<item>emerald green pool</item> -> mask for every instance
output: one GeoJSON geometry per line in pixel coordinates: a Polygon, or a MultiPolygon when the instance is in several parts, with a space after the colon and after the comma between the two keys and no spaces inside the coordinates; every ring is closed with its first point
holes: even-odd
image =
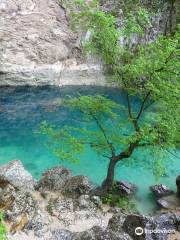
{"type": "MultiPolygon", "coordinates": [[[[0,164],[4,164],[12,160],[18,159],[22,161],[26,169],[30,171],[34,177],[38,179],[43,171],[57,165],[62,165],[71,169],[75,175],[80,174],[87,175],[95,184],[100,184],[105,177],[107,165],[107,160],[99,157],[91,149],[87,149],[85,153],[81,158],[80,164],[61,163],[45,146],[45,138],[36,133],[41,122],[45,120],[55,125],[62,126],[68,123],[73,123],[73,118],[72,113],[67,110],[64,106],[57,106],[56,102],[68,95],[75,96],[78,92],[82,94],[95,94],[100,93],[104,94],[118,102],[126,104],[124,93],[118,89],[97,87],[73,87],[69,86],[64,88],[46,87],[40,87],[36,88],[30,87],[5,87],[1,88],[0,101],[0,164]]],[[[150,169],[145,169],[142,164],[150,161],[152,156],[145,150],[135,152],[133,158],[138,159],[136,166],[119,164],[116,170],[116,178],[129,181],[138,185],[139,190],[137,195],[139,199],[139,208],[144,212],[150,212],[157,208],[149,190],[149,186],[158,183],[163,183],[175,190],[175,178],[180,172],[180,163],[179,159],[171,155],[166,156],[168,161],[167,168],[167,174],[162,178],[157,180],[153,175],[150,169]]],[[[138,99],[134,99],[134,107],[138,106],[138,99]]],[[[180,151],[177,150],[177,153],[180,157],[180,151]]],[[[77,118],[75,124],[77,124],[77,118]]]]}

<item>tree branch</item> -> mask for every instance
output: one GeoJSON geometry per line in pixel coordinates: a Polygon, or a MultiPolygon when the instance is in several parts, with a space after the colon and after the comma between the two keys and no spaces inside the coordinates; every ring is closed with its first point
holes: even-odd
{"type": "Polygon", "coordinates": [[[128,110],[130,119],[133,119],[132,109],[130,101],[129,93],[127,91],[127,98],[128,110]]]}
{"type": "Polygon", "coordinates": [[[132,143],[130,143],[130,144],[127,150],[126,150],[122,152],[118,155],[117,155],[115,159],[116,161],[117,162],[125,158],[129,158],[137,147],[139,146],[139,140],[136,141],[132,143]]]}
{"type": "Polygon", "coordinates": [[[136,132],[139,132],[140,129],[138,125],[137,119],[133,117],[131,103],[130,102],[130,98],[128,92],[127,93],[127,97],[128,109],[130,120],[132,121],[134,128],[136,132]]]}
{"type": "Polygon", "coordinates": [[[166,65],[170,60],[175,50],[173,50],[166,59],[163,66],[158,69],[154,70],[154,72],[160,72],[164,70],[166,66],[166,65]]]}
{"type": "Polygon", "coordinates": [[[95,121],[101,131],[102,132],[106,142],[109,147],[113,157],[114,155],[115,157],[115,149],[112,144],[113,143],[109,142],[108,138],[104,129],[97,117],[92,113],[91,114],[91,115],[95,121]]]}
{"type": "Polygon", "coordinates": [[[138,114],[136,118],[138,121],[141,116],[144,110],[146,102],[148,99],[151,93],[151,91],[149,91],[144,98],[142,103],[138,114]]]}

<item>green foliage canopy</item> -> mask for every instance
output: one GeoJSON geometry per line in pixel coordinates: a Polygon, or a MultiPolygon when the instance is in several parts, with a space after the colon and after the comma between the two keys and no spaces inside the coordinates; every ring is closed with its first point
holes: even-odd
{"type": "MultiPolygon", "coordinates": [[[[130,157],[135,149],[140,147],[153,148],[153,152],[157,153],[166,150],[174,148],[179,145],[180,133],[180,84],[179,71],[180,67],[179,58],[180,54],[179,49],[179,26],[174,36],[160,36],[153,42],[143,41],[146,27],[150,25],[149,16],[145,9],[139,8],[136,15],[130,10],[125,18],[121,29],[117,29],[116,22],[116,17],[109,13],[104,13],[99,6],[97,1],[94,0],[89,3],[82,1],[77,1],[78,13],[72,13],[74,26],[80,26],[86,31],[90,31],[90,38],[83,44],[88,53],[98,54],[101,58],[105,65],[109,66],[111,79],[110,80],[125,91],[127,96],[127,106],[122,106],[103,96],[82,96],[65,101],[65,104],[73,110],[81,112],[83,121],[86,123],[86,128],[66,126],[58,130],[54,127],[45,122],[41,126],[41,132],[49,137],[48,145],[60,159],[66,161],[77,162],[79,155],[83,153],[86,145],[88,145],[98,153],[110,159],[114,158],[118,161],[130,157]],[[132,103],[134,96],[139,97],[140,103],[138,109],[134,109],[132,103]],[[125,112],[126,120],[120,115],[125,112]],[[96,126],[95,131],[92,125],[92,121],[96,126]],[[132,39],[136,39],[135,43],[132,39]]],[[[157,158],[154,171],[157,175],[162,175],[163,170],[162,161],[157,158]]]]}

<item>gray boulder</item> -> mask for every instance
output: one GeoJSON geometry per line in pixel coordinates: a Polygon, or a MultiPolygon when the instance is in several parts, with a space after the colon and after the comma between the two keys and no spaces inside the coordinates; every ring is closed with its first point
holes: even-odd
{"type": "Polygon", "coordinates": [[[179,218],[178,216],[172,213],[163,213],[159,215],[158,215],[153,218],[153,225],[155,226],[154,229],[161,230],[166,230],[166,232],[160,232],[155,234],[157,240],[168,240],[168,236],[171,232],[172,235],[178,229],[180,225],[179,218]]]}
{"type": "Polygon", "coordinates": [[[76,235],[75,240],[119,240],[119,238],[117,238],[117,237],[111,230],[107,230],[103,229],[102,228],[98,226],[95,226],[89,230],[83,232],[76,235]]]}
{"type": "Polygon", "coordinates": [[[157,204],[161,207],[165,209],[174,210],[178,210],[179,205],[180,205],[179,199],[175,194],[173,195],[168,196],[158,199],[157,200],[157,204]]]}
{"type": "Polygon", "coordinates": [[[73,240],[132,240],[132,238],[127,234],[123,232],[120,233],[122,234],[118,234],[114,232],[110,229],[109,228],[105,229],[102,228],[98,226],[94,226],[94,227],[86,231],[80,233],[75,236],[74,236],[73,240]]]}
{"type": "Polygon", "coordinates": [[[145,230],[145,229],[149,230],[149,224],[150,226],[152,221],[151,218],[143,215],[139,215],[133,214],[132,215],[128,215],[125,220],[123,224],[123,228],[125,232],[129,234],[133,239],[134,240],[152,240],[151,236],[143,230],[145,230]],[[135,231],[138,231],[137,228],[142,228],[139,230],[143,232],[141,233],[143,234],[137,235],[135,231]]]}
{"type": "Polygon", "coordinates": [[[135,194],[137,190],[137,186],[126,181],[117,181],[115,185],[117,187],[115,187],[116,189],[116,193],[120,195],[121,196],[131,196],[135,194]]]}
{"type": "Polygon", "coordinates": [[[0,208],[3,209],[4,217],[5,215],[5,220],[8,221],[11,227],[10,230],[13,233],[15,233],[17,229],[19,230],[23,229],[28,222],[29,221],[33,219],[38,213],[38,205],[31,192],[27,192],[18,190],[10,184],[9,184],[4,187],[0,189],[0,208]]]}
{"type": "Polygon", "coordinates": [[[99,196],[93,196],[92,195],[91,200],[99,209],[102,205],[102,201],[99,196]]]}
{"type": "Polygon", "coordinates": [[[71,171],[65,168],[57,167],[55,167],[43,173],[41,178],[38,182],[36,186],[36,188],[37,190],[42,192],[47,191],[60,191],[62,190],[64,185],[66,182],[72,175],[71,171]]]}
{"type": "Polygon", "coordinates": [[[12,219],[17,217],[23,214],[26,214],[30,220],[31,219],[36,215],[36,214],[38,210],[38,205],[36,201],[31,194],[32,193],[27,192],[17,191],[14,197],[14,201],[12,201],[11,205],[7,208],[6,215],[6,216],[8,219],[12,219]]]}
{"type": "Polygon", "coordinates": [[[5,209],[9,208],[14,200],[15,200],[16,194],[15,188],[12,185],[8,184],[3,188],[4,189],[0,188],[0,207],[1,209],[5,209]]]}
{"type": "Polygon", "coordinates": [[[162,184],[158,184],[160,185],[155,185],[150,187],[150,189],[157,198],[159,198],[173,194],[174,192],[166,186],[162,184]]]}
{"type": "Polygon", "coordinates": [[[124,213],[120,212],[117,214],[116,214],[109,220],[108,227],[110,229],[118,235],[120,235],[123,231],[123,224],[126,218],[126,215],[124,213]]]}
{"type": "Polygon", "coordinates": [[[62,193],[66,196],[76,198],[80,196],[80,195],[84,195],[89,194],[93,187],[88,178],[84,176],[75,176],[67,180],[64,186],[62,193]]]}
{"type": "Polygon", "coordinates": [[[62,220],[62,218],[64,218],[69,214],[73,215],[74,205],[72,199],[58,197],[56,198],[51,198],[48,203],[47,210],[52,216],[56,216],[58,219],[62,220]]]}
{"type": "Polygon", "coordinates": [[[38,210],[34,217],[30,219],[24,229],[24,230],[27,234],[29,231],[33,231],[35,235],[35,236],[39,237],[43,237],[46,233],[48,230],[50,224],[52,220],[47,212],[44,212],[40,210],[38,210]]]}
{"type": "Polygon", "coordinates": [[[81,209],[88,209],[89,208],[91,204],[89,195],[81,195],[78,199],[78,207],[81,209]]]}
{"type": "Polygon", "coordinates": [[[157,202],[158,205],[162,208],[166,209],[170,209],[171,207],[170,203],[168,201],[164,199],[158,199],[157,202]]]}
{"type": "Polygon", "coordinates": [[[34,190],[34,186],[35,182],[32,176],[29,172],[25,170],[23,165],[22,165],[21,161],[17,160],[16,160],[0,167],[0,187],[3,187],[7,185],[8,183],[19,190],[32,191],[34,190]]]}
{"type": "Polygon", "coordinates": [[[28,222],[35,218],[38,214],[38,210],[39,208],[37,203],[34,199],[30,192],[18,191],[10,185],[7,185],[0,193],[0,199],[3,209],[4,216],[6,221],[8,221],[10,228],[10,232],[13,234],[18,231],[23,230],[28,223],[28,222]]]}

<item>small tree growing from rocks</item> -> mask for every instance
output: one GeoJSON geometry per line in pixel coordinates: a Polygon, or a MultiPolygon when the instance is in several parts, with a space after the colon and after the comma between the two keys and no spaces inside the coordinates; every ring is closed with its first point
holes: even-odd
{"type": "Polygon", "coordinates": [[[66,161],[77,162],[78,156],[85,150],[85,146],[89,145],[94,150],[99,154],[109,159],[109,164],[106,178],[102,184],[102,189],[107,192],[111,189],[113,184],[115,167],[120,162],[126,162],[133,154],[136,149],[141,148],[149,149],[156,154],[156,160],[153,165],[147,158],[148,163],[157,175],[161,175],[164,171],[163,162],[157,153],[163,153],[168,152],[179,144],[180,121],[179,106],[180,86],[179,81],[178,42],[179,34],[179,30],[172,36],[160,36],[153,42],[149,43],[143,40],[145,29],[150,24],[147,12],[142,8],[137,9],[136,15],[132,12],[128,13],[119,31],[116,27],[116,19],[113,15],[104,13],[100,8],[96,0],[86,4],[84,1],[78,1],[79,12],[73,15],[74,22],[85,30],[90,32],[90,39],[83,45],[88,52],[98,54],[104,63],[108,67],[111,79],[117,86],[124,90],[126,97],[126,106],[117,103],[103,96],[81,96],[66,100],[65,103],[71,110],[76,111],[81,114],[82,120],[87,127],[79,127],[65,126],[59,130],[49,125],[45,121],[41,126],[41,132],[49,136],[49,145],[55,154],[62,160],[66,161]],[[139,101],[138,108],[133,105],[134,97],[138,97],[139,101]],[[137,41],[133,43],[132,39],[137,41]]]}

